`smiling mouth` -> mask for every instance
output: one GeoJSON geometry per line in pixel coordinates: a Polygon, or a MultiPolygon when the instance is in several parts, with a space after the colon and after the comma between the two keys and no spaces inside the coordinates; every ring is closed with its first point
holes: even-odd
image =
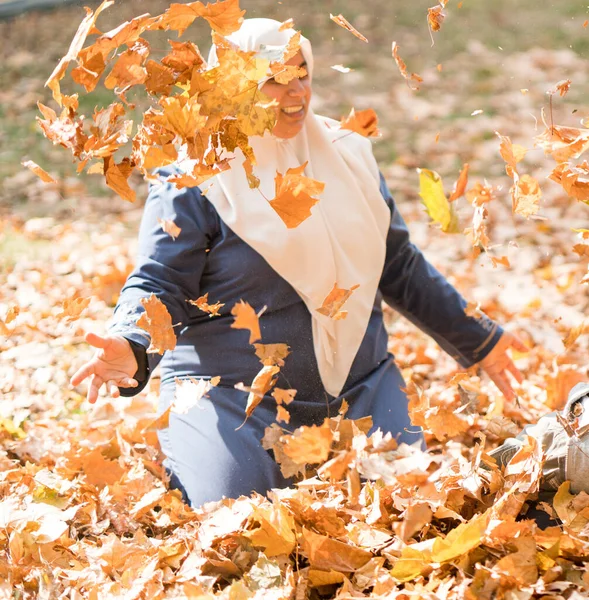
{"type": "Polygon", "coordinates": [[[288,115],[298,115],[303,112],[304,112],[304,106],[302,105],[299,105],[295,106],[285,107],[281,109],[282,112],[288,115]]]}

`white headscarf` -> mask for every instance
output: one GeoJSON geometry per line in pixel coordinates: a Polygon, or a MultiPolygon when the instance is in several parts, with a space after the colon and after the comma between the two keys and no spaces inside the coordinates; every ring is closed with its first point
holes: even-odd
{"type": "MultiPolygon", "coordinates": [[[[263,257],[275,271],[293,287],[305,303],[311,315],[314,347],[320,375],[326,391],[334,397],[340,394],[366,331],[384,264],[387,232],[390,224],[390,212],[379,190],[379,172],[369,140],[355,133],[340,130],[337,121],[316,115],[309,109],[302,130],[292,139],[280,139],[270,134],[249,138],[257,160],[253,173],[261,179],[260,189],[266,198],[275,197],[275,176],[308,161],[304,175],[325,183],[325,190],[312,210],[312,215],[296,228],[289,229],[259,191],[250,189],[242,164],[245,156],[237,149],[232,168],[203,184],[202,189],[228,227],[263,257]],[[342,308],[349,312],[346,319],[334,320],[317,312],[336,282],[344,290],[359,285],[342,308]]],[[[244,51],[255,51],[265,58],[277,48],[284,48],[295,32],[291,29],[279,32],[280,22],[268,19],[246,19],[239,30],[226,38],[244,51]]],[[[307,71],[312,77],[313,57],[310,42],[301,36],[301,50],[307,64],[307,71]]],[[[214,46],[209,60],[215,60],[214,46]]]]}

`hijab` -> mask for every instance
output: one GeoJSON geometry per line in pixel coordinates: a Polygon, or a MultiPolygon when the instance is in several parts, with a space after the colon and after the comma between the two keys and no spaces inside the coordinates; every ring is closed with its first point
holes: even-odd
{"type": "MultiPolygon", "coordinates": [[[[264,258],[275,271],[291,285],[306,305],[312,320],[313,345],[320,375],[325,389],[332,396],[339,396],[368,326],[385,260],[386,238],[391,216],[379,188],[379,170],[373,155],[370,141],[355,133],[340,130],[338,121],[317,115],[309,108],[301,131],[291,139],[280,139],[268,132],[263,136],[251,137],[249,141],[258,160],[253,172],[260,180],[260,190],[250,188],[242,164],[245,158],[238,148],[234,154],[233,167],[202,184],[202,190],[227,226],[264,258]],[[307,161],[304,175],[325,183],[325,188],[310,217],[295,228],[288,229],[266,199],[275,197],[275,178],[277,171],[283,174],[290,168],[298,167],[307,161]],[[357,286],[343,306],[348,316],[336,320],[317,311],[335,285],[347,290],[357,286]]],[[[244,51],[253,51],[274,61],[277,52],[282,50],[295,32],[291,29],[279,31],[281,23],[272,19],[245,19],[241,28],[226,38],[244,51]]],[[[313,71],[313,56],[310,42],[301,35],[301,49],[310,79],[313,71]]],[[[209,57],[209,65],[216,63],[214,46],[209,57]]]]}

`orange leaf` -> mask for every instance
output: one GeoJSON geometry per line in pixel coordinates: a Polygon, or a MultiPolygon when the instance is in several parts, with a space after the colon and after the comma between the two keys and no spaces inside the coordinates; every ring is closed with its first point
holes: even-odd
{"type": "Polygon", "coordinates": [[[173,350],[176,346],[176,336],[174,332],[172,323],[171,316],[166,307],[152,292],[149,298],[141,298],[141,303],[145,310],[138,319],[137,326],[148,332],[151,338],[151,342],[147,352],[162,354],[167,350],[173,350]]]}
{"type": "Polygon", "coordinates": [[[234,321],[231,325],[232,328],[241,329],[246,329],[250,331],[249,343],[252,344],[261,338],[259,318],[255,311],[247,302],[241,300],[232,307],[231,314],[235,317],[234,321]]]}
{"type": "Polygon", "coordinates": [[[116,89],[125,90],[135,85],[142,84],[147,80],[147,72],[143,65],[150,51],[149,46],[145,40],[138,40],[131,48],[124,52],[119,56],[110,73],[105,79],[104,84],[107,89],[116,89]]]}
{"type": "Polygon", "coordinates": [[[262,344],[256,343],[254,345],[256,354],[263,365],[275,365],[280,367],[284,367],[284,359],[289,355],[289,347],[285,343],[267,344],[262,344]]]}
{"type": "Polygon", "coordinates": [[[367,563],[372,557],[371,552],[331,538],[327,536],[315,533],[309,529],[303,527],[301,535],[301,549],[308,559],[309,563],[313,568],[328,571],[332,570],[338,572],[353,572],[359,569],[367,563]]]}
{"type": "Polygon", "coordinates": [[[316,311],[335,320],[343,319],[347,317],[347,311],[341,311],[341,309],[352,293],[359,285],[352,286],[349,290],[338,288],[337,281],[330,292],[326,297],[321,307],[316,311]]]}
{"type": "Polygon", "coordinates": [[[401,73],[410,89],[415,90],[419,90],[419,85],[423,80],[418,74],[414,73],[408,74],[406,65],[402,58],[399,56],[398,51],[399,47],[395,40],[392,43],[392,54],[395,61],[401,73]],[[411,84],[414,82],[415,86],[411,84]]]}
{"type": "Polygon", "coordinates": [[[42,180],[43,182],[56,184],[57,182],[53,177],[33,161],[32,160],[22,161],[22,165],[30,170],[42,180]]]}
{"type": "Polygon", "coordinates": [[[124,199],[131,202],[135,202],[136,198],[136,192],[129,187],[128,180],[132,172],[132,167],[129,158],[124,158],[118,166],[112,157],[104,158],[105,162],[105,172],[106,184],[124,199]]]}
{"type": "Polygon", "coordinates": [[[373,109],[367,109],[356,112],[354,108],[352,108],[350,114],[346,117],[342,119],[340,125],[341,129],[347,129],[355,132],[365,137],[375,137],[380,136],[380,132],[378,129],[378,117],[373,109]]]}
{"type": "Polygon", "coordinates": [[[199,379],[191,377],[187,379],[174,378],[176,383],[174,400],[171,405],[171,412],[177,414],[187,414],[193,407],[197,406],[199,401],[204,397],[207,397],[208,392],[219,383],[221,377],[214,377],[210,379],[199,379]]]}
{"type": "Polygon", "coordinates": [[[252,189],[258,188],[260,184],[260,179],[254,175],[253,170],[253,165],[250,159],[246,158],[243,164],[243,167],[245,171],[248,182],[249,187],[252,189]]]}
{"type": "Polygon", "coordinates": [[[507,256],[498,257],[490,256],[491,260],[494,268],[495,268],[499,265],[506,266],[504,267],[510,268],[511,265],[507,256]]]}
{"type": "Polygon", "coordinates": [[[208,301],[208,292],[196,300],[186,300],[191,304],[197,307],[204,312],[209,313],[209,317],[220,316],[219,309],[223,307],[226,304],[218,302],[214,304],[209,304],[208,301]]]}
{"type": "Polygon", "coordinates": [[[553,170],[549,177],[552,180],[562,185],[568,195],[582,202],[589,203],[589,162],[585,161],[582,164],[572,165],[568,163],[561,163],[553,170]]]}
{"type": "Polygon", "coordinates": [[[443,6],[435,6],[428,9],[427,21],[429,26],[432,31],[439,31],[441,27],[443,21],[446,15],[443,11],[443,6]]]}
{"type": "Polygon", "coordinates": [[[289,19],[283,22],[282,23],[279,29],[279,31],[284,31],[288,29],[290,29],[294,27],[294,22],[292,18],[289,18],[289,19]]]}
{"type": "Polygon", "coordinates": [[[191,25],[196,18],[201,17],[205,18],[213,29],[221,35],[226,36],[238,30],[241,25],[245,11],[239,9],[239,0],[222,0],[205,5],[200,1],[184,4],[171,4],[164,14],[156,19],[152,27],[154,29],[177,30],[180,36],[191,25]]]}
{"type": "Polygon", "coordinates": [[[527,218],[539,212],[539,202],[542,196],[538,181],[534,178],[527,174],[518,178],[511,189],[513,209],[513,213],[527,218]]]}
{"type": "Polygon", "coordinates": [[[67,322],[77,320],[88,306],[90,302],[91,298],[73,297],[65,299],[62,304],[62,311],[55,317],[61,319],[66,318],[67,322]]]}
{"type": "Polygon", "coordinates": [[[453,190],[449,198],[449,202],[453,202],[459,198],[465,193],[468,181],[469,164],[465,162],[457,180],[454,185],[453,190]]]}
{"type": "Polygon", "coordinates": [[[275,376],[279,373],[280,368],[276,366],[263,366],[254,379],[250,388],[240,383],[236,384],[236,389],[249,392],[245,413],[246,413],[246,420],[249,418],[255,409],[262,401],[265,395],[275,384],[277,380],[275,376]]]}
{"type": "Polygon", "coordinates": [[[522,146],[517,144],[513,144],[508,136],[504,136],[496,132],[496,134],[500,140],[500,153],[506,164],[506,171],[509,176],[513,178],[516,173],[517,175],[517,165],[525,156],[527,149],[522,146]]]}
{"type": "Polygon", "coordinates": [[[368,43],[368,39],[360,33],[340,14],[336,16],[330,14],[330,19],[343,28],[351,32],[355,36],[359,39],[367,43],[368,43]]]}
{"type": "Polygon", "coordinates": [[[583,321],[580,325],[575,327],[571,328],[563,341],[566,350],[570,349],[581,335],[589,333],[589,322],[583,321]]]}
{"type": "Polygon", "coordinates": [[[306,162],[299,167],[288,169],[285,176],[277,172],[275,180],[276,197],[269,203],[288,228],[295,228],[311,215],[311,209],[320,199],[312,196],[323,193],[325,184],[316,180],[306,177],[302,174],[308,162],[306,162]]]}
{"type": "Polygon", "coordinates": [[[546,154],[550,154],[556,162],[560,163],[577,158],[585,151],[589,148],[589,129],[559,126],[554,125],[552,126],[547,126],[544,133],[536,137],[537,144],[543,148],[546,154]]]}
{"type": "Polygon", "coordinates": [[[557,92],[559,93],[561,97],[563,97],[567,94],[570,89],[571,83],[572,83],[570,79],[565,79],[567,80],[562,80],[557,83],[552,93],[556,93],[557,92]]]}
{"type": "Polygon", "coordinates": [[[162,219],[158,218],[158,221],[162,226],[163,231],[169,234],[174,240],[178,237],[181,232],[181,228],[176,225],[173,220],[169,219],[162,219]]]}
{"type": "Polygon", "coordinates": [[[287,405],[291,403],[294,399],[297,392],[297,390],[291,389],[286,390],[279,388],[275,388],[271,394],[274,398],[279,406],[283,404],[287,405]]]}
{"type": "Polygon", "coordinates": [[[276,421],[279,422],[283,422],[287,424],[290,422],[290,414],[286,408],[284,406],[278,405],[277,408],[276,421]]]}
{"type": "Polygon", "coordinates": [[[294,434],[283,436],[284,448],[284,453],[297,464],[316,464],[324,461],[328,458],[334,438],[328,421],[326,421],[320,426],[303,426],[295,430],[294,434]]]}

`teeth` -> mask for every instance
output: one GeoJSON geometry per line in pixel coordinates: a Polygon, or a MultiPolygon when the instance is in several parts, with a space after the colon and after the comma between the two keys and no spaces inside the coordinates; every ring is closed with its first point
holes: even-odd
{"type": "Polygon", "coordinates": [[[286,107],[282,109],[282,111],[288,114],[293,114],[298,112],[302,110],[303,108],[303,106],[297,106],[293,107],[286,107]]]}

